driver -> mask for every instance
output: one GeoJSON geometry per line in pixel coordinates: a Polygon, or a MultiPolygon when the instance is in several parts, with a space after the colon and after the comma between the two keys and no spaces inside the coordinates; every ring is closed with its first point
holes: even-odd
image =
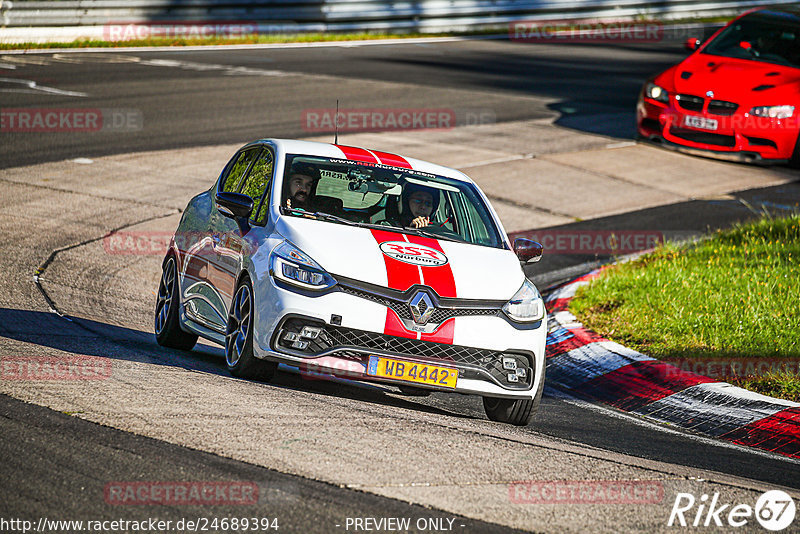
{"type": "Polygon", "coordinates": [[[421,228],[429,225],[431,221],[431,217],[438,207],[439,199],[439,195],[437,190],[432,188],[412,183],[407,183],[401,196],[402,210],[400,217],[401,226],[406,227],[421,228]]]}
{"type": "Polygon", "coordinates": [[[292,165],[284,187],[284,205],[288,208],[297,208],[307,210],[311,210],[316,183],[319,179],[319,174],[317,169],[309,164],[300,163],[292,165]]]}

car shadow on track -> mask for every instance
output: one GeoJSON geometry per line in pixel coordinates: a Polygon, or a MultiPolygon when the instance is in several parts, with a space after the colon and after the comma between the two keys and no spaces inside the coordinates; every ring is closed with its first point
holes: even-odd
{"type": "MultiPolygon", "coordinates": [[[[22,355],[20,349],[3,348],[3,338],[15,341],[52,349],[52,353],[45,352],[42,356],[68,358],[72,355],[122,360],[172,367],[228,377],[222,347],[199,343],[192,351],[181,351],[157,346],[153,333],[85,318],[61,317],[53,313],[0,307],[0,347],[3,359],[22,355]]],[[[309,393],[401,408],[433,414],[469,418],[475,417],[408,400],[389,387],[375,386],[352,382],[323,380],[319,376],[280,370],[269,383],[251,382],[257,386],[297,390],[309,393]]],[[[40,350],[24,350],[26,354],[41,354],[40,350]]]]}

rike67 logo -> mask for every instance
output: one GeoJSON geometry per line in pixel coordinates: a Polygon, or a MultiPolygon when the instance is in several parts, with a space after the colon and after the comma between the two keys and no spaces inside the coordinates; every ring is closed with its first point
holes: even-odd
{"type": "Polygon", "coordinates": [[[709,495],[703,494],[698,500],[691,493],[678,493],[674,502],[667,525],[672,526],[715,527],[728,527],[737,528],[745,526],[754,518],[765,529],[772,531],[781,531],[790,526],[795,519],[796,507],[794,500],[786,493],[780,490],[770,490],[760,496],[753,507],[748,504],[721,503],[719,493],[715,493],[709,500],[709,495]]]}

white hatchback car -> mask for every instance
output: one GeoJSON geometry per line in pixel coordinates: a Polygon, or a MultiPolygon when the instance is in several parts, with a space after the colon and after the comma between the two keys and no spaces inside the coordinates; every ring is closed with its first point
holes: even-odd
{"type": "Polygon", "coordinates": [[[519,239],[512,245],[483,192],[460,171],[397,155],[339,145],[267,138],[246,145],[235,154],[211,188],[190,200],[165,257],[155,312],[155,332],[159,344],[189,351],[200,336],[224,345],[228,369],[236,376],[269,380],[280,362],[299,368],[303,373],[390,384],[411,395],[439,391],[481,395],[489,419],[520,425],[528,424],[541,399],[545,368],[546,311],[538,290],[525,276],[520,264],[538,260],[543,250],[537,242],[519,239]]]}

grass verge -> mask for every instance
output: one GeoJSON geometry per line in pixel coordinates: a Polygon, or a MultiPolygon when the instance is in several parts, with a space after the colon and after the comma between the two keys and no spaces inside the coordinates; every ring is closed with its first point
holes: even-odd
{"type": "Polygon", "coordinates": [[[138,47],[175,47],[192,46],[294,43],[326,42],[433,37],[438,37],[460,35],[480,35],[493,33],[488,32],[452,33],[377,33],[370,32],[348,33],[314,33],[253,35],[238,37],[215,37],[193,38],[178,37],[174,38],[155,38],[112,41],[81,39],[70,42],[23,43],[0,43],[0,50],[27,49],[74,48],[115,48],[138,47]]]}
{"type": "Polygon", "coordinates": [[[708,238],[690,245],[665,244],[653,252],[633,261],[612,266],[602,272],[600,277],[579,291],[570,304],[570,310],[586,326],[610,339],[649,355],[767,395],[800,401],[800,377],[797,370],[800,357],[800,215],[784,218],[766,218],[716,233],[708,238]]]}

